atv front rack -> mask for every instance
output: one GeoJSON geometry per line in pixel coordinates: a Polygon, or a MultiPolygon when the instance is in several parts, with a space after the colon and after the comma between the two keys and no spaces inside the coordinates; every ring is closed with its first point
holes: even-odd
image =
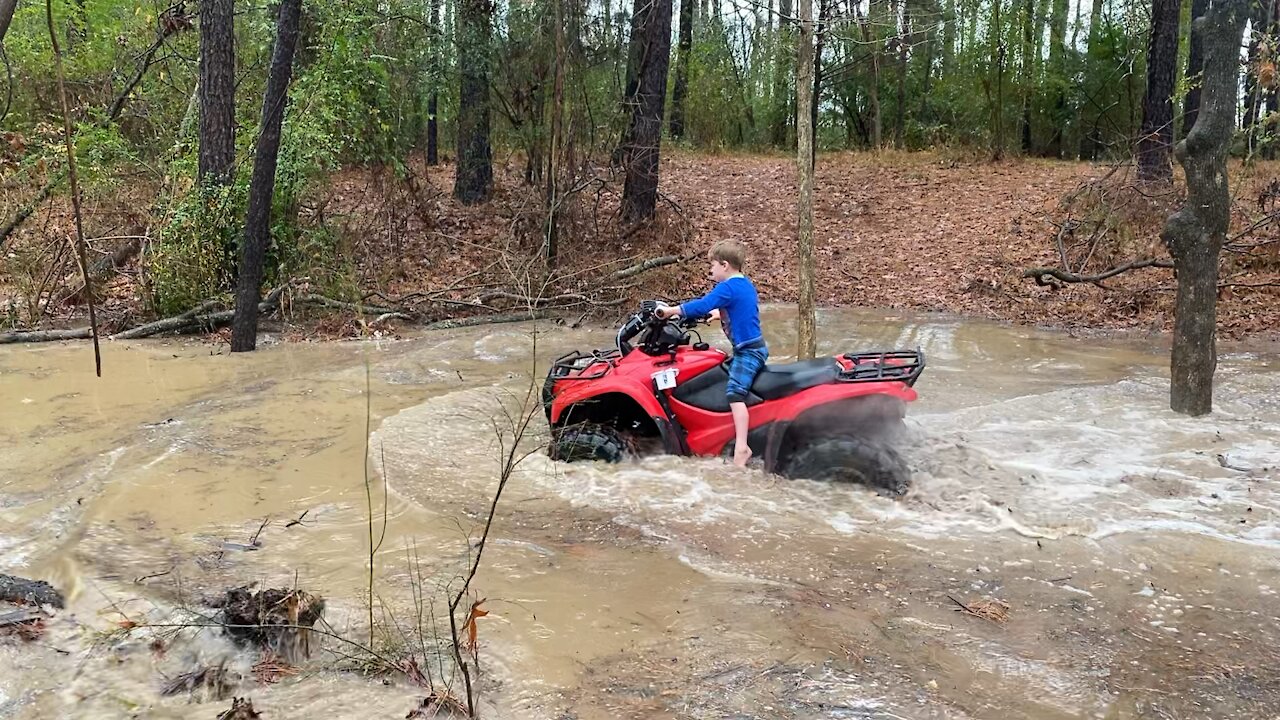
{"type": "Polygon", "coordinates": [[[615,349],[598,349],[587,353],[575,350],[556,359],[553,363],[548,375],[548,379],[593,380],[602,377],[612,369],[616,361],[621,358],[621,353],[615,349]],[[595,365],[601,366],[589,374],[582,374],[570,377],[573,372],[585,370],[595,365]]]}
{"type": "Polygon", "coordinates": [[[848,353],[840,356],[838,382],[855,383],[898,381],[912,387],[926,366],[923,352],[918,349],[913,351],[895,351],[848,353]]]}

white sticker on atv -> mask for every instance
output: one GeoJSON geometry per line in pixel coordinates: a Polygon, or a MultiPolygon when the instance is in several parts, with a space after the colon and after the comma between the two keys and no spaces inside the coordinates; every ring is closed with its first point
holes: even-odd
{"type": "Polygon", "coordinates": [[[678,370],[675,368],[668,368],[651,375],[655,382],[658,390],[664,390],[676,387],[676,377],[678,370]]]}

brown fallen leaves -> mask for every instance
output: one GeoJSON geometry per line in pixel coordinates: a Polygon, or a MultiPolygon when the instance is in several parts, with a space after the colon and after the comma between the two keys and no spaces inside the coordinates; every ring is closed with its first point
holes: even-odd
{"type": "MultiPolygon", "coordinates": [[[[1055,242],[1065,202],[1083,186],[1107,177],[1109,166],[1019,158],[999,163],[962,161],[937,153],[840,153],[820,154],[817,165],[815,215],[818,303],[958,314],[1018,323],[1083,328],[1168,331],[1173,319],[1174,281],[1169,269],[1147,268],[1110,279],[1102,285],[1078,284],[1059,289],[1039,287],[1021,274],[1027,268],[1061,264],[1055,242]]],[[[523,185],[519,157],[495,169],[496,194],[489,203],[465,207],[451,198],[452,167],[427,168],[414,158],[412,182],[397,181],[389,172],[362,168],[340,170],[314,192],[315,210],[304,211],[301,222],[323,222],[340,239],[343,257],[350,258],[361,297],[375,291],[392,298],[450,289],[434,313],[468,314],[467,303],[485,283],[511,283],[526,259],[503,254],[537,255],[539,204],[536,188],[523,185]]],[[[659,223],[641,232],[626,232],[616,224],[617,187],[594,183],[564,216],[558,268],[567,278],[556,291],[573,293],[601,263],[671,254],[695,255],[718,239],[738,239],[749,248],[748,270],[766,301],[791,302],[796,299],[796,195],[794,158],[787,155],[709,155],[663,149],[659,223]]],[[[1280,227],[1249,228],[1280,205],[1280,163],[1256,162],[1250,170],[1232,166],[1233,244],[1246,250],[1224,257],[1218,322],[1224,337],[1274,336],[1280,326],[1280,227]]],[[[1134,260],[1133,253],[1163,252],[1158,235],[1165,211],[1181,202],[1175,194],[1156,202],[1127,202],[1113,258],[1102,247],[1091,263],[1134,260]]],[[[686,297],[706,289],[705,268],[697,261],[649,272],[624,289],[632,297],[686,297]]],[[[137,299],[144,294],[130,275],[120,274],[105,289],[104,314],[109,319],[143,311],[137,299]]],[[[289,334],[296,338],[349,336],[352,328],[341,320],[321,321],[303,314],[301,324],[315,329],[289,334]]],[[[68,324],[77,307],[54,308],[51,315],[68,324]]],[[[1082,229],[1080,261],[1088,257],[1090,232],[1082,229]]],[[[66,215],[60,199],[49,214],[55,225],[66,215]]],[[[20,294],[0,280],[0,302],[20,294]]],[[[349,274],[348,268],[314,268],[316,274],[349,274]]],[[[14,245],[43,241],[32,230],[14,245]]],[[[138,216],[139,233],[149,224],[138,216]]]]}

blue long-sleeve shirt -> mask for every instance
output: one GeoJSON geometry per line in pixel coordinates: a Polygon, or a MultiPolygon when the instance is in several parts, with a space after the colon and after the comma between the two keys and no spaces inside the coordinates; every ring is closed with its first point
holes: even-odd
{"type": "Polygon", "coordinates": [[[763,339],[759,316],[758,293],[753,283],[745,276],[735,275],[720,282],[704,297],[681,304],[682,314],[687,317],[698,317],[708,315],[712,310],[719,309],[726,332],[735,350],[763,339]]]}

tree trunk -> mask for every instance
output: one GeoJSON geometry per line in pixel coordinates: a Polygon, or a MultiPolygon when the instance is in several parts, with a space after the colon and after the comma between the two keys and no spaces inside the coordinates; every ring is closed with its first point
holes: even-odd
{"type": "Polygon", "coordinates": [[[1147,84],[1143,102],[1143,117],[1138,146],[1138,175],[1140,181],[1166,183],[1172,180],[1171,156],[1173,145],[1173,105],[1172,98],[1175,86],[1180,15],[1180,3],[1176,0],[1152,0],[1152,27],[1148,55],[1147,84]]]}
{"type": "MultiPolygon", "coordinates": [[[[1092,68],[1099,67],[1099,59],[1102,51],[1101,47],[1102,33],[1101,29],[1103,0],[1093,0],[1091,7],[1087,53],[1087,67],[1092,68]]],[[[1101,141],[1099,134],[1100,114],[1094,114],[1090,128],[1082,133],[1081,144],[1081,158],[1088,160],[1096,159],[1101,141]]]]}
{"type": "Polygon", "coordinates": [[[558,257],[558,221],[560,200],[558,183],[561,169],[560,156],[562,152],[562,126],[566,54],[565,43],[564,0],[553,0],[555,17],[554,33],[555,37],[554,77],[551,109],[549,145],[546,172],[546,208],[547,216],[546,239],[546,263],[548,268],[554,268],[558,257]]]}
{"type": "Polygon", "coordinates": [[[992,153],[993,159],[998,161],[1003,158],[1004,148],[1004,134],[1003,97],[1006,49],[1002,37],[1002,26],[1000,17],[1002,0],[993,0],[993,21],[989,31],[991,35],[991,62],[996,71],[996,95],[992,112],[992,132],[993,144],[992,153]]]}
{"type": "Polygon", "coordinates": [[[923,86],[921,94],[920,114],[920,122],[925,123],[930,122],[929,101],[931,84],[938,34],[936,24],[930,22],[926,30],[926,46],[924,64],[923,86]]]}
{"type": "Polygon", "coordinates": [[[679,139],[683,137],[685,129],[685,103],[688,84],[689,65],[692,42],[694,0],[680,0],[679,38],[675,84],[673,89],[669,131],[672,139],[679,139]]]}
{"type": "Polygon", "coordinates": [[[955,25],[957,18],[955,10],[955,0],[944,0],[941,34],[941,44],[942,48],[941,57],[941,63],[939,71],[939,78],[946,78],[952,70],[951,66],[955,51],[955,40],[956,36],[955,25]]]}
{"type": "Polygon", "coordinates": [[[200,27],[199,86],[200,110],[198,164],[198,176],[201,184],[222,185],[230,182],[235,159],[235,89],[234,14],[234,0],[202,0],[200,7],[200,27]]]}
{"type": "Polygon", "coordinates": [[[770,137],[772,145],[780,148],[786,146],[788,138],[788,129],[792,96],[788,89],[787,77],[795,56],[795,40],[791,15],[793,11],[792,0],[779,0],[779,26],[775,38],[777,46],[773,93],[774,103],[770,137]]]}
{"type": "Polygon", "coordinates": [[[493,185],[492,152],[490,142],[490,105],[489,72],[492,15],[493,11],[492,0],[461,0],[458,13],[457,28],[458,61],[460,72],[460,97],[457,127],[457,152],[454,194],[464,205],[483,203],[490,197],[493,185]]]}
{"type": "MultiPolygon", "coordinates": [[[[898,61],[896,111],[894,134],[894,141],[896,149],[902,149],[904,145],[905,119],[905,87],[908,67],[909,39],[911,34],[909,10],[903,1],[899,0],[901,22],[898,35],[898,61]]],[[[899,11],[895,8],[895,21],[898,20],[899,11]]]]}
{"type": "Polygon", "coordinates": [[[231,343],[232,352],[251,351],[255,349],[264,260],[268,239],[282,126],[292,72],[293,59],[299,33],[301,0],[280,0],[277,31],[263,104],[262,118],[249,194],[249,202],[246,219],[244,244],[242,248],[231,343]]]}
{"type": "Polygon", "coordinates": [[[427,108],[428,117],[427,122],[427,140],[426,159],[429,166],[439,165],[438,140],[438,106],[440,78],[443,70],[442,55],[440,48],[446,36],[441,25],[441,0],[431,0],[431,23],[435,35],[432,40],[433,46],[431,52],[432,65],[431,69],[432,79],[427,108]]]}
{"type": "Polygon", "coordinates": [[[1245,79],[1246,100],[1243,115],[1243,126],[1246,131],[1246,161],[1251,160],[1264,116],[1266,97],[1268,90],[1265,83],[1260,81],[1260,71],[1264,64],[1271,64],[1274,71],[1274,60],[1268,43],[1264,41],[1273,24],[1276,6],[1272,1],[1253,2],[1251,9],[1251,35],[1245,79]]]}
{"type": "Polygon", "coordinates": [[[799,306],[797,358],[810,359],[816,355],[815,271],[813,214],[814,174],[814,140],[812,115],[805,110],[813,105],[814,27],[812,0],[799,0],[799,41],[796,84],[797,97],[797,153],[799,177],[799,223],[798,234],[799,306]]]}
{"type": "Polygon", "coordinates": [[[1256,70],[1261,46],[1259,33],[1252,33],[1247,52],[1247,62],[1244,72],[1244,106],[1241,115],[1241,128],[1249,132],[1249,144],[1252,144],[1252,129],[1256,119],[1257,110],[1260,103],[1259,89],[1256,70]]]}
{"type": "Polygon", "coordinates": [[[1199,27],[1196,20],[1206,14],[1210,0],[1191,0],[1191,15],[1188,59],[1185,73],[1187,92],[1184,101],[1182,124],[1182,135],[1185,137],[1195,123],[1200,103],[1203,63],[1203,44],[1199,27]]]}
{"type": "Polygon", "coordinates": [[[961,55],[974,52],[977,47],[977,29],[978,23],[977,16],[978,2],[964,2],[964,0],[956,0],[961,18],[959,25],[962,30],[959,36],[960,47],[957,54],[961,55]]]}
{"type": "Polygon", "coordinates": [[[1022,152],[1026,155],[1033,153],[1032,122],[1032,102],[1036,86],[1035,77],[1035,65],[1033,28],[1034,24],[1035,0],[1025,0],[1023,4],[1022,31],[1022,46],[1021,50],[1023,93],[1021,128],[1021,140],[1022,152]]]}
{"type": "Polygon", "coordinates": [[[628,122],[624,129],[619,143],[612,156],[612,165],[625,167],[629,163],[635,125],[634,117],[638,110],[637,94],[640,80],[640,70],[647,53],[646,37],[643,31],[646,20],[652,9],[652,5],[642,0],[633,0],[633,12],[631,16],[625,79],[622,102],[622,107],[628,117],[628,122]]]}
{"type": "Polygon", "coordinates": [[[16,9],[17,0],[0,0],[0,44],[2,44],[9,28],[16,9]]]}
{"type": "Polygon", "coordinates": [[[1227,169],[1228,152],[1234,124],[1239,49],[1248,12],[1248,0],[1216,0],[1195,29],[1201,37],[1204,58],[1201,103],[1195,124],[1177,148],[1177,156],[1186,173],[1188,198],[1182,208],[1167,220],[1162,236],[1173,256],[1177,281],[1174,334],[1171,357],[1171,408],[1176,412],[1196,416],[1212,411],[1212,388],[1216,362],[1215,342],[1218,259],[1229,226],[1230,204],[1227,169]]]}
{"type": "Polygon", "coordinates": [[[670,53],[672,0],[637,0],[636,30],[644,46],[637,69],[637,86],[628,135],[630,140],[626,156],[626,173],[622,202],[623,223],[633,224],[650,219],[655,214],[658,192],[660,148],[670,53]]]}
{"type": "Polygon", "coordinates": [[[813,158],[816,165],[817,134],[819,126],[819,115],[823,77],[822,55],[824,46],[825,30],[825,24],[830,6],[827,2],[835,0],[819,0],[819,9],[814,38],[813,65],[813,87],[809,110],[811,119],[812,151],[813,158]]]}
{"type": "Polygon", "coordinates": [[[1066,29],[1068,14],[1068,0],[1053,0],[1053,12],[1050,23],[1049,74],[1050,85],[1053,89],[1053,109],[1051,119],[1052,134],[1045,153],[1052,157],[1060,157],[1064,156],[1063,139],[1063,131],[1069,120],[1066,114],[1066,87],[1070,80],[1067,76],[1065,60],[1067,50],[1066,45],[1066,29]]]}
{"type": "Polygon", "coordinates": [[[612,12],[613,14],[612,0],[602,0],[603,28],[603,37],[605,40],[605,51],[604,55],[608,60],[611,65],[615,55],[615,50],[612,12]]]}
{"type": "Polygon", "coordinates": [[[858,22],[861,28],[863,43],[870,48],[872,75],[869,90],[869,97],[872,114],[872,148],[878,151],[882,145],[882,117],[879,90],[880,79],[878,38],[873,34],[871,12],[875,6],[875,0],[870,1],[867,15],[863,15],[860,8],[856,8],[858,22]]]}

